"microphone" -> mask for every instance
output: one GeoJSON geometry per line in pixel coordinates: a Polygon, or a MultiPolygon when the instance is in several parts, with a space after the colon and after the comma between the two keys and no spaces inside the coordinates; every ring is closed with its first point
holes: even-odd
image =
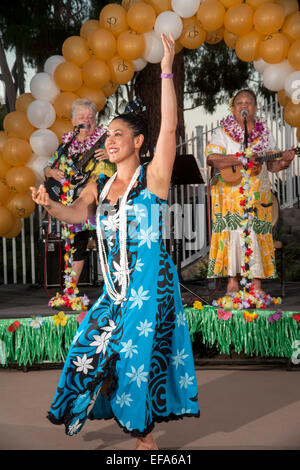
{"type": "Polygon", "coordinates": [[[243,118],[247,118],[248,114],[248,111],[247,110],[243,110],[241,111],[241,115],[243,118]]]}
{"type": "Polygon", "coordinates": [[[77,126],[74,127],[77,127],[79,129],[85,129],[87,127],[85,123],[81,123],[77,126]]]}

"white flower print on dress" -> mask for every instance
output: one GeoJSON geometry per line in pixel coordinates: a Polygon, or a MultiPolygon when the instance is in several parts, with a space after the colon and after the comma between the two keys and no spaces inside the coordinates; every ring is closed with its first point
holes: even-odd
{"type": "Polygon", "coordinates": [[[77,366],[76,372],[83,372],[84,374],[88,374],[88,370],[91,369],[91,370],[95,368],[90,364],[93,360],[93,358],[89,358],[88,360],[86,353],[85,352],[81,359],[80,355],[76,357],[76,361],[73,361],[73,363],[76,367],[77,366]]]}
{"type": "Polygon", "coordinates": [[[125,354],[125,358],[131,358],[133,357],[133,353],[138,354],[137,347],[137,345],[133,345],[131,339],[128,339],[130,340],[126,343],[127,342],[121,342],[121,344],[123,347],[124,348],[120,351],[121,353],[124,352],[125,354]]]}
{"type": "Polygon", "coordinates": [[[148,321],[146,318],[144,322],[140,322],[140,326],[137,326],[136,329],[140,331],[139,336],[143,335],[146,337],[148,337],[148,334],[151,332],[153,332],[153,330],[151,327],[153,323],[152,322],[148,323],[148,321]]]}
{"type": "Polygon", "coordinates": [[[136,382],[136,383],[139,389],[140,388],[142,382],[146,382],[149,380],[145,377],[148,375],[148,372],[143,372],[144,368],[144,364],[142,364],[136,371],[135,367],[131,366],[131,371],[133,372],[127,372],[126,375],[131,379],[129,382],[129,383],[136,382]]]}
{"type": "Polygon", "coordinates": [[[133,302],[133,303],[130,308],[131,309],[138,305],[139,309],[141,309],[143,302],[150,299],[150,296],[147,296],[148,292],[149,294],[149,290],[143,290],[143,286],[140,286],[137,293],[132,287],[131,292],[131,297],[128,299],[133,302]]]}
{"type": "Polygon", "coordinates": [[[119,226],[119,214],[117,213],[115,214],[109,215],[106,220],[103,220],[104,230],[107,231],[111,231],[116,232],[119,226]]]}
{"type": "Polygon", "coordinates": [[[145,230],[141,229],[138,238],[141,240],[138,246],[140,247],[141,246],[146,243],[148,248],[151,248],[151,243],[155,243],[158,242],[159,237],[157,232],[153,232],[152,226],[149,227],[149,228],[145,230]]]}
{"type": "Polygon", "coordinates": [[[137,259],[136,263],[135,264],[135,270],[141,272],[142,270],[141,268],[144,266],[144,262],[143,264],[141,259],[137,259]]]}
{"type": "Polygon", "coordinates": [[[189,356],[188,354],[184,354],[185,350],[183,348],[180,352],[177,348],[177,354],[176,356],[172,356],[171,358],[173,361],[172,365],[175,365],[177,370],[179,364],[182,365],[184,365],[184,359],[185,359],[189,356]]]}
{"type": "Polygon", "coordinates": [[[188,385],[192,385],[193,383],[194,377],[190,377],[186,372],[185,375],[180,377],[179,384],[180,384],[180,388],[183,388],[187,389],[188,387],[188,385]]]}
{"type": "Polygon", "coordinates": [[[176,317],[178,327],[181,326],[185,326],[186,320],[184,312],[179,312],[176,317]]]}
{"type": "Polygon", "coordinates": [[[121,408],[125,405],[130,407],[133,400],[132,398],[131,400],[131,394],[125,394],[125,392],[123,392],[121,396],[117,395],[116,404],[118,404],[121,408]]]}

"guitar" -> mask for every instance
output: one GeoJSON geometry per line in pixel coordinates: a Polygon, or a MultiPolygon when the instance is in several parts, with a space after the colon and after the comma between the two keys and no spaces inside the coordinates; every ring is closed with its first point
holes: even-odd
{"type": "MultiPolygon", "coordinates": [[[[106,138],[106,134],[105,132],[92,147],[82,155],[75,154],[71,157],[74,161],[70,167],[69,167],[71,171],[69,176],[67,178],[70,184],[74,190],[73,201],[79,196],[78,192],[81,187],[86,183],[98,163],[96,159],[93,159],[95,151],[99,148],[104,148],[104,143],[106,138]]],[[[44,183],[46,190],[53,201],[60,201],[61,199],[62,189],[63,185],[53,177],[48,177],[44,183]]]]}
{"type": "MultiPolygon", "coordinates": [[[[243,167],[242,165],[231,166],[220,169],[221,175],[226,183],[237,184],[241,181],[242,177],[242,173],[243,167]]],[[[257,157],[255,161],[259,163],[259,165],[251,170],[251,175],[254,176],[258,175],[261,171],[263,162],[271,161],[276,159],[281,160],[283,152],[280,152],[267,154],[260,157],[257,157]]],[[[293,149],[296,156],[300,157],[300,147],[293,149]]]]}

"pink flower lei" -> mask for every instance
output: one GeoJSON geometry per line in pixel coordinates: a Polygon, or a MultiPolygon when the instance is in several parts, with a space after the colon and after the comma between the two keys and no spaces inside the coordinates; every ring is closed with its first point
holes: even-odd
{"type": "MultiPolygon", "coordinates": [[[[255,116],[254,118],[255,126],[249,134],[248,139],[248,145],[254,153],[260,154],[264,154],[270,147],[270,131],[265,120],[259,117],[255,116]]],[[[244,142],[244,130],[237,121],[233,115],[229,115],[221,120],[220,124],[227,135],[233,140],[241,144],[244,142]]]]}

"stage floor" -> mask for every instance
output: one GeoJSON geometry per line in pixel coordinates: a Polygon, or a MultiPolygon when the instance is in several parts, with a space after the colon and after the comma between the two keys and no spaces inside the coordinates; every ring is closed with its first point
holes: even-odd
{"type": "MultiPolygon", "coordinates": [[[[48,316],[57,314],[57,310],[47,306],[49,299],[57,293],[61,291],[59,287],[44,288],[38,285],[32,285],[12,284],[6,285],[2,284],[0,287],[0,319],[7,318],[27,318],[35,315],[48,316]]],[[[181,288],[183,303],[191,307],[194,300],[197,300],[197,296],[203,299],[208,300],[210,304],[213,299],[217,299],[225,294],[226,282],[222,281],[220,288],[216,291],[211,282],[206,281],[190,283],[183,281],[181,288]]],[[[279,308],[285,311],[300,312],[300,281],[286,284],[285,289],[286,294],[280,306],[270,305],[267,310],[278,310],[279,308]]],[[[89,297],[91,306],[101,294],[102,286],[85,286],[81,285],[79,289],[81,297],[85,294],[89,297]]],[[[281,297],[281,284],[277,281],[263,281],[263,288],[266,293],[274,297],[281,297]]]]}

